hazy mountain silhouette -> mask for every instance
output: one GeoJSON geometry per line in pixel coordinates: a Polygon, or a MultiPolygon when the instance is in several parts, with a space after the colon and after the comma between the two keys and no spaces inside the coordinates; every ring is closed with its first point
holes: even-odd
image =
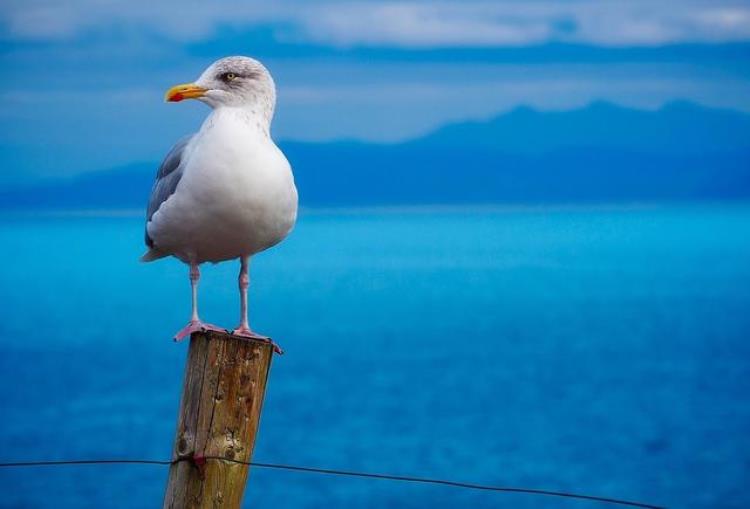
{"type": "Polygon", "coordinates": [[[596,102],[579,110],[556,112],[540,112],[527,107],[520,107],[485,122],[467,122],[448,125],[413,143],[421,145],[484,148],[507,152],[535,154],[574,147],[607,147],[613,149],[648,151],[669,154],[702,153],[749,148],[750,116],[730,110],[704,108],[693,103],[679,101],[669,103],[657,111],[629,109],[605,102],[596,102]]]}
{"type": "MultiPolygon", "coordinates": [[[[302,206],[340,206],[407,204],[519,203],[555,203],[680,200],[712,200],[750,198],[750,114],[707,108],[685,102],[671,103],[656,111],[642,111],[599,102],[577,110],[558,112],[540,112],[524,106],[484,122],[466,122],[447,125],[422,138],[391,145],[350,142],[314,143],[285,142],[280,144],[294,166],[302,206]]],[[[88,174],[65,180],[49,181],[0,193],[4,208],[54,207],[79,208],[139,207],[145,205],[157,165],[156,161],[88,174]]]]}

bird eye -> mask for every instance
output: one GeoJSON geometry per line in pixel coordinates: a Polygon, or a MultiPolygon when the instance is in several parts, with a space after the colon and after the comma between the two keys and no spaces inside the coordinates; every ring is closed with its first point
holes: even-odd
{"type": "Polygon", "coordinates": [[[227,82],[235,80],[237,77],[236,73],[228,72],[223,74],[222,73],[221,78],[222,80],[227,82]]]}

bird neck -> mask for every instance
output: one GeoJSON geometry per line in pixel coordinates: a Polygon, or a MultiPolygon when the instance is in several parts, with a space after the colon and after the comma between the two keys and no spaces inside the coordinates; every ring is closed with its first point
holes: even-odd
{"type": "Polygon", "coordinates": [[[256,130],[261,134],[270,137],[270,128],[274,110],[273,102],[265,103],[259,102],[249,104],[241,106],[233,106],[223,105],[216,107],[206,120],[206,127],[210,127],[216,123],[224,119],[245,124],[250,128],[256,130]]]}

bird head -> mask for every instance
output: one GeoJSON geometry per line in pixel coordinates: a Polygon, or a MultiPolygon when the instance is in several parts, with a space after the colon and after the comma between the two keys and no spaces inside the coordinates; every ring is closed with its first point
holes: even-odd
{"type": "Polygon", "coordinates": [[[165,95],[165,102],[177,102],[187,99],[197,99],[214,108],[222,106],[239,107],[249,107],[272,111],[275,103],[275,85],[268,70],[257,60],[242,56],[233,56],[220,59],[209,66],[195,82],[177,85],[169,89],[165,95]]]}

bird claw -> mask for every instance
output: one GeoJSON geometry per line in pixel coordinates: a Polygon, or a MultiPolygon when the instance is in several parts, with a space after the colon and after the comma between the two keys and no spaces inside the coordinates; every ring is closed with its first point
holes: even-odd
{"type": "Polygon", "coordinates": [[[249,327],[240,325],[233,330],[229,331],[231,334],[248,338],[253,339],[264,341],[269,341],[270,338],[257,333],[251,330],[249,327]]]}
{"type": "Polygon", "coordinates": [[[240,326],[235,329],[231,331],[227,331],[233,335],[264,342],[269,343],[273,348],[275,352],[281,355],[285,352],[280,348],[280,346],[273,341],[270,337],[259,334],[253,331],[248,327],[244,326],[240,326]]]}
{"type": "Polygon", "coordinates": [[[186,326],[176,333],[174,337],[174,341],[178,342],[182,340],[186,337],[191,335],[196,332],[204,332],[208,331],[223,332],[224,329],[208,323],[203,322],[199,320],[191,320],[186,326]]]}

